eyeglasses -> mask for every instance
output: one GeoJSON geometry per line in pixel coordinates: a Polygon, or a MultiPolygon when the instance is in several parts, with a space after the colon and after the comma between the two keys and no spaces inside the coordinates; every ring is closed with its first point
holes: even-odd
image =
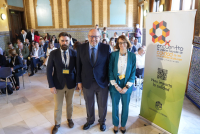
{"type": "Polygon", "coordinates": [[[126,42],[119,42],[119,45],[126,44],[128,43],[126,42]]]}
{"type": "Polygon", "coordinates": [[[93,38],[98,39],[100,37],[98,36],[92,36],[88,35],[89,37],[93,39],[93,38]]]}

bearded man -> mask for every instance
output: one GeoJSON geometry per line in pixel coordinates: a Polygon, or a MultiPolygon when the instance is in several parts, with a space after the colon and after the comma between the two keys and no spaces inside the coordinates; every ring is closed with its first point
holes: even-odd
{"type": "Polygon", "coordinates": [[[59,126],[60,128],[62,113],[62,109],[64,96],[65,96],[66,104],[67,119],[69,128],[73,128],[74,124],[72,120],[73,107],[73,103],[74,91],[76,84],[76,52],[73,50],[69,48],[70,38],[69,34],[65,32],[63,32],[59,34],[59,39],[60,49],[53,50],[50,54],[48,62],[47,71],[47,77],[49,85],[50,91],[54,96],[55,105],[54,114],[55,125],[52,131],[52,134],[56,134],[58,131],[59,126]]]}

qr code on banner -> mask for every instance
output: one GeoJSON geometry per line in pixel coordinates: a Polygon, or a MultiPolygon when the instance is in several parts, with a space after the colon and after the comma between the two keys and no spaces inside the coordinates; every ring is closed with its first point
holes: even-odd
{"type": "Polygon", "coordinates": [[[157,77],[158,79],[165,80],[167,79],[167,76],[168,70],[163,69],[159,68],[158,67],[157,77]]]}

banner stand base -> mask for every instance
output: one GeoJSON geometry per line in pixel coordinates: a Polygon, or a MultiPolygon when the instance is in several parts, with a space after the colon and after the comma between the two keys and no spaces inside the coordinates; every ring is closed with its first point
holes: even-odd
{"type": "Polygon", "coordinates": [[[140,115],[139,114],[139,118],[151,125],[163,132],[162,134],[171,134],[171,133],[157,125],[148,120],[140,115]]]}

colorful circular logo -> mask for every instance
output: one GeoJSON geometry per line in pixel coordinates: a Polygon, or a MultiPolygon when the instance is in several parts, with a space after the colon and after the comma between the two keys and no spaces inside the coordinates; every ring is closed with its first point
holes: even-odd
{"type": "Polygon", "coordinates": [[[160,22],[160,23],[157,21],[156,20],[153,24],[153,29],[152,27],[149,31],[149,33],[152,37],[152,40],[154,43],[159,42],[161,44],[165,43],[166,37],[169,36],[170,32],[171,31],[167,28],[165,27],[167,27],[167,23],[164,21],[160,22]],[[159,27],[162,31],[162,35],[158,36],[157,34],[156,36],[156,31],[159,27]]]}

